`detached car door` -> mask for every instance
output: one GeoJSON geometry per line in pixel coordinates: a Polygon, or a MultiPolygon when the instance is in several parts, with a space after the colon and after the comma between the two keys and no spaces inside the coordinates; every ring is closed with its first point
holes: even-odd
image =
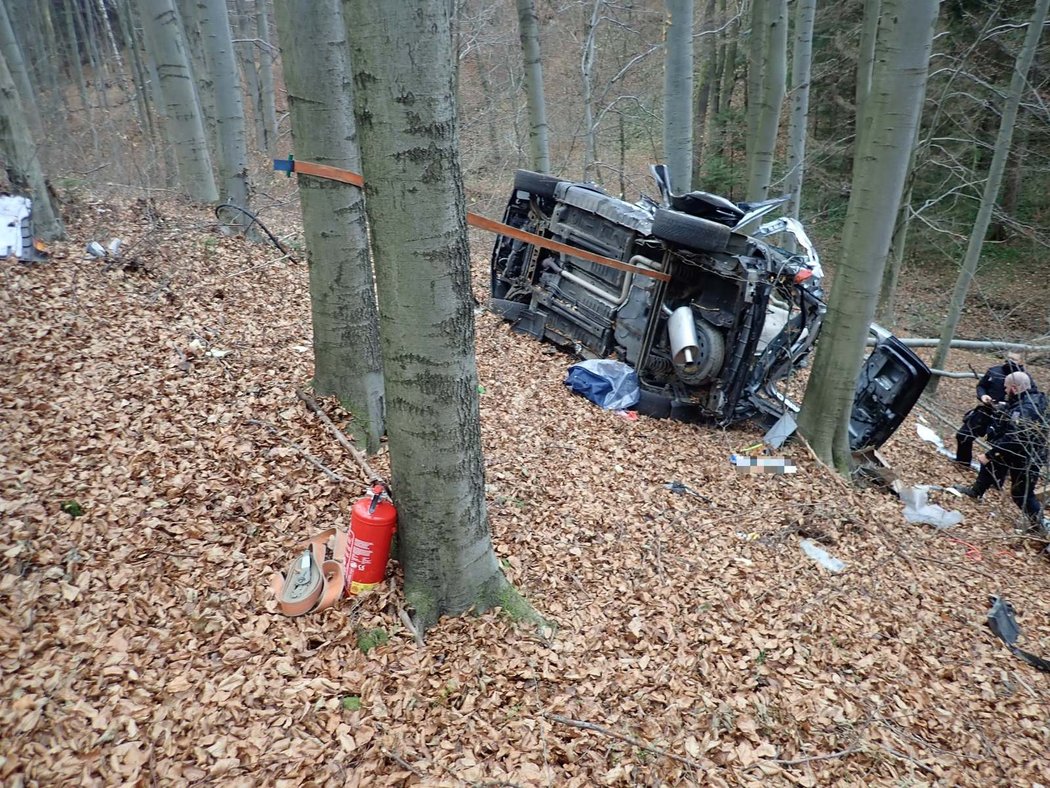
{"type": "Polygon", "coordinates": [[[857,383],[849,427],[850,447],[853,451],[881,446],[901,424],[921,395],[931,376],[929,368],[914,352],[882,327],[873,324],[871,331],[877,343],[862,367],[857,383]]]}

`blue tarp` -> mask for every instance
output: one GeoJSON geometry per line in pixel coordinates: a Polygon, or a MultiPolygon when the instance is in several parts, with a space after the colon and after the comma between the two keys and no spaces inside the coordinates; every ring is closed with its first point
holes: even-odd
{"type": "Polygon", "coordinates": [[[640,394],[639,381],[637,374],[633,368],[619,361],[604,359],[591,359],[572,365],[569,369],[564,382],[573,392],[580,394],[601,407],[610,410],[622,410],[630,408],[638,402],[640,394]]]}

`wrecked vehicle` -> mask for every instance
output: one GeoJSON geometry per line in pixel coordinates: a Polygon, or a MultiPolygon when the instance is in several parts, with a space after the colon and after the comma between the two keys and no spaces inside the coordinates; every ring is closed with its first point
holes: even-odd
{"type": "MultiPolygon", "coordinates": [[[[777,386],[806,360],[818,335],[826,310],[819,257],[799,221],[786,217],[764,221],[784,200],[739,205],[717,195],[696,191],[681,195],[673,194],[665,167],[652,167],[663,202],[644,197],[634,205],[609,195],[596,186],[523,170],[517,171],[503,222],[533,237],[501,235],[496,239],[491,260],[492,308],[525,334],[549,340],[586,358],[616,358],[636,368],[642,393],[636,409],[648,415],[686,420],[711,419],[722,426],[762,415],[773,419],[798,408],[777,386]]],[[[917,400],[930,376],[929,369],[914,353],[886,331],[873,326],[876,343],[860,374],[851,419],[851,447],[855,450],[880,447],[898,427],[917,400]]]]}

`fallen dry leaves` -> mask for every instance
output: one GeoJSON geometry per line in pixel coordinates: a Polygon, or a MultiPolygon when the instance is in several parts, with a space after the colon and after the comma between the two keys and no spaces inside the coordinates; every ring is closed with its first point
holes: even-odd
{"type": "MultiPolygon", "coordinates": [[[[3,541],[0,667],[0,779],[9,783],[294,785],[625,785],[1030,784],[1046,774],[1048,679],[1011,656],[982,623],[989,593],[1006,595],[1018,609],[1027,650],[1050,655],[1046,563],[1011,531],[1015,511],[1008,500],[939,502],[964,510],[966,522],[948,535],[903,522],[899,501],[875,491],[843,490],[797,446],[785,450],[800,468],[796,476],[743,476],[730,472],[728,454],[756,439],[756,428],[724,430],[646,419],[630,423],[569,394],[561,382],[569,357],[515,334],[490,313],[479,313],[477,333],[489,509],[496,548],[512,581],[559,628],[548,637],[493,614],[443,621],[420,648],[402,622],[396,573],[381,592],[301,620],[279,617],[268,597],[268,579],[305,535],[346,519],[364,484],[354,464],[294,394],[310,377],[310,329],[305,267],[268,248],[214,235],[204,212],[172,203],[157,206],[161,222],[140,203],[83,204],[73,238],[44,266],[3,263],[0,281],[3,541]],[[126,239],[124,265],[84,259],[81,248],[102,225],[126,239]],[[848,567],[831,576],[798,549],[801,537],[815,539],[848,567]],[[713,500],[674,495],[663,485],[678,479],[713,500]],[[350,481],[338,483],[303,458],[303,451],[350,481]],[[389,638],[364,652],[358,637],[377,630],[389,638]]],[[[915,438],[911,419],[883,452],[908,482],[961,482],[966,478],[915,438]]],[[[952,381],[946,409],[965,407],[969,383],[952,381]]],[[[477,297],[484,300],[484,259],[477,259],[477,297]]]]}

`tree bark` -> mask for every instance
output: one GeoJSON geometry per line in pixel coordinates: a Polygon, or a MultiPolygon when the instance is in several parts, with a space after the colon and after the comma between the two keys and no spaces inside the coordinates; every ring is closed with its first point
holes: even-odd
{"type": "Polygon", "coordinates": [[[12,190],[17,193],[27,194],[31,197],[35,232],[46,240],[63,239],[65,231],[61,218],[52,202],[48,186],[18,92],[6,62],[6,58],[0,52],[0,153],[12,190]]]}
{"type": "Polygon", "coordinates": [[[266,0],[257,0],[257,30],[260,43],[260,62],[259,71],[261,108],[264,136],[264,151],[270,154],[275,150],[277,142],[277,121],[275,97],[275,88],[273,68],[275,50],[272,46],[266,0]]]}
{"type": "MultiPolygon", "coordinates": [[[[1035,56],[1046,17],[1050,0],[1037,0],[1028,28],[1024,44],[1015,64],[1006,101],[1003,109],[994,151],[977,216],[972,229],[961,269],[954,288],[945,323],[941,335],[941,343],[935,354],[933,366],[943,368],[949,352],[951,340],[957,327],[968,290],[977,268],[986,235],[999,193],[1008,156],[1010,151],[1014,127],[1021,98],[1026,88],[1028,74],[1035,56]]],[[[928,388],[932,394],[937,391],[937,381],[933,380],[928,388]]]]}
{"type": "Polygon", "coordinates": [[[785,93],[787,65],[786,61],[787,43],[787,0],[765,0],[768,4],[764,18],[767,26],[761,98],[756,115],[757,126],[749,129],[749,136],[754,135],[752,153],[749,170],[748,200],[761,200],[768,197],[771,181],[781,109],[785,93]]]}
{"type": "Polygon", "coordinates": [[[250,105],[246,102],[244,107],[246,122],[250,115],[255,131],[256,146],[259,151],[265,150],[266,135],[261,110],[261,92],[259,76],[255,61],[256,47],[254,40],[256,26],[248,11],[248,6],[246,0],[235,0],[236,37],[240,40],[234,45],[237,59],[240,64],[244,82],[245,91],[250,99],[250,105]]]}
{"type": "Polygon", "coordinates": [[[692,32],[694,9],[693,0],[665,0],[669,23],[666,29],[664,75],[664,104],[663,137],[664,156],[673,189],[679,194],[691,191],[693,144],[693,55],[692,32]]]}
{"type": "Polygon", "coordinates": [[[604,0],[595,0],[584,31],[584,41],[581,61],[584,149],[583,180],[589,180],[595,173],[597,159],[596,144],[596,124],[594,110],[593,87],[593,67],[595,54],[597,29],[604,0]]]}
{"type": "MultiPolygon", "coordinates": [[[[250,209],[249,200],[248,161],[242,93],[238,79],[229,18],[224,0],[198,0],[198,11],[200,15],[201,32],[209,59],[215,86],[216,118],[219,147],[218,155],[221,184],[221,199],[246,210],[250,209]]],[[[247,227],[250,220],[239,211],[226,213],[230,224],[247,227]]]]}
{"type": "Polygon", "coordinates": [[[760,120],[766,56],[766,12],[771,0],[752,0],[748,46],[748,56],[746,80],[746,111],[745,156],[748,175],[748,197],[750,197],[750,176],[756,156],[756,149],[760,120]]]}
{"type": "Polygon", "coordinates": [[[34,134],[42,133],[43,127],[36,99],[36,95],[22,50],[14,33],[5,3],[0,2],[0,54],[6,60],[10,74],[15,85],[30,128],[34,134]]]}
{"type": "MultiPolygon", "coordinates": [[[[312,387],[321,395],[334,394],[353,416],[349,430],[370,455],[378,451],[384,428],[382,367],[372,263],[370,259],[363,190],[351,185],[302,175],[298,177],[309,266],[315,371],[312,387]]],[[[361,172],[361,163],[354,120],[350,65],[340,0],[275,0],[275,13],[290,111],[295,152],[301,159],[361,172]]]]}
{"type": "Polygon", "coordinates": [[[694,185],[699,184],[701,180],[703,157],[708,135],[711,115],[718,113],[721,62],[719,56],[718,38],[715,32],[715,0],[707,0],[703,15],[702,24],[706,29],[699,35],[696,101],[693,129],[692,169],[690,183],[694,185]]]}
{"type": "Polygon", "coordinates": [[[787,209],[788,215],[797,219],[800,211],[802,186],[804,177],[812,53],[812,41],[816,7],[816,0],[797,0],[795,24],[795,35],[792,62],[792,101],[788,137],[789,137],[787,187],[790,198],[787,209]]]}
{"type": "Polygon", "coordinates": [[[204,124],[194,83],[185,36],[172,0],[139,0],[148,47],[157,71],[168,139],[175,150],[182,191],[193,200],[204,203],[215,203],[218,199],[218,191],[214,180],[204,124]]]}
{"type": "Polygon", "coordinates": [[[857,378],[863,359],[863,350],[872,318],[894,223],[903,189],[910,150],[919,117],[939,0],[884,0],[876,48],[876,65],[863,123],[872,126],[861,135],[865,145],[857,164],[843,234],[843,249],[798,424],[818,458],[846,474],[850,468],[849,424],[857,378]]]}
{"type": "Polygon", "coordinates": [[[405,575],[405,596],[421,629],[434,625],[439,616],[506,604],[512,592],[493,551],[486,514],[474,345],[474,325],[462,179],[459,163],[450,10],[447,0],[348,0],[343,4],[354,74],[355,107],[366,186],[366,204],[375,260],[386,387],[389,446],[393,488],[398,507],[400,555],[405,575]]]}
{"type": "Polygon", "coordinates": [[[550,172],[550,159],[548,135],[549,129],[547,121],[538,19],[534,0],[517,0],[517,9],[520,38],[524,61],[524,73],[529,121],[529,133],[531,166],[534,171],[544,173],[550,172]]]}

